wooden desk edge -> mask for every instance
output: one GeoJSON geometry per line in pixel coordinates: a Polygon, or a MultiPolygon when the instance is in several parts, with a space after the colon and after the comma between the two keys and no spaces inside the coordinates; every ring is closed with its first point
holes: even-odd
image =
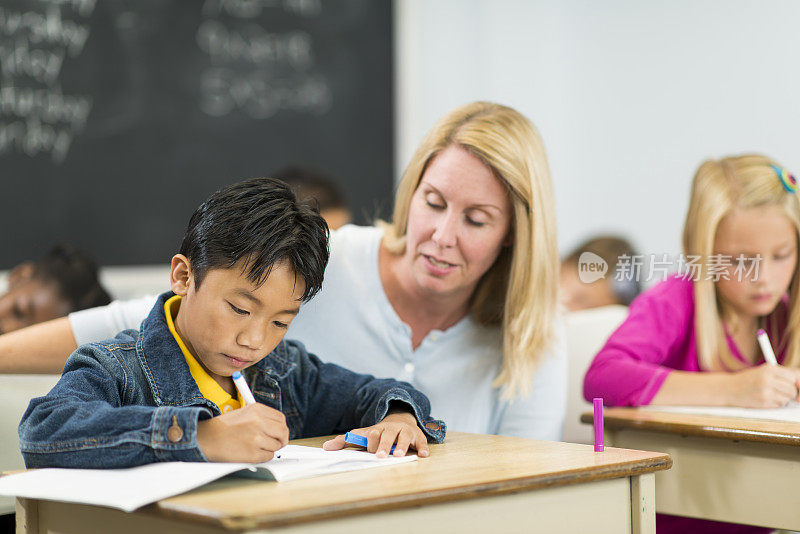
{"type": "MultiPolygon", "coordinates": [[[[609,430],[642,430],[699,437],[797,446],[800,445],[800,433],[738,428],[734,423],[743,419],[704,416],[691,414],[681,415],[690,421],[685,422],[663,421],[633,417],[635,408],[630,408],[631,415],[621,415],[605,412],[604,417],[604,429],[609,430]],[[704,419],[713,421],[703,423],[704,419]]],[[[580,422],[593,425],[593,413],[587,412],[581,415],[580,422]]],[[[669,412],[647,412],[648,416],[659,413],[675,415],[669,412]]],[[[769,423],[769,420],[757,420],[761,423],[769,423]]]]}
{"type": "Polygon", "coordinates": [[[160,517],[177,519],[216,526],[235,531],[259,528],[272,528],[344,517],[356,514],[379,512],[488,496],[495,496],[530,490],[641,475],[668,469],[672,466],[672,460],[668,454],[661,454],[647,459],[628,462],[595,470],[588,476],[582,475],[586,470],[578,469],[545,476],[534,476],[511,480],[485,483],[467,488],[449,488],[421,493],[408,494],[351,503],[340,503],[308,510],[301,510],[265,516],[234,516],[205,512],[196,508],[185,507],[172,504],[167,508],[158,503],[142,508],[140,512],[160,517]]]}

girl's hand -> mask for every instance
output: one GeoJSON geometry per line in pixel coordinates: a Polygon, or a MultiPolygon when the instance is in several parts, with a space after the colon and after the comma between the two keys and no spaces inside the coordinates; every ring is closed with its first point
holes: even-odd
{"type": "MultiPolygon", "coordinates": [[[[375,454],[379,457],[387,457],[392,446],[396,444],[395,450],[393,454],[396,457],[404,456],[409,447],[413,447],[420,457],[427,457],[429,453],[427,438],[417,424],[416,418],[412,414],[405,412],[395,412],[389,414],[379,423],[370,427],[353,429],[353,433],[367,437],[368,442],[367,451],[375,454]]],[[[323,444],[323,450],[339,450],[345,447],[344,435],[339,435],[323,444]]]]}
{"type": "Polygon", "coordinates": [[[800,401],[800,369],[786,367],[779,365],[762,364],[756,367],[747,369],[730,374],[729,405],[751,408],[775,408],[783,406],[791,401],[800,401]]]}

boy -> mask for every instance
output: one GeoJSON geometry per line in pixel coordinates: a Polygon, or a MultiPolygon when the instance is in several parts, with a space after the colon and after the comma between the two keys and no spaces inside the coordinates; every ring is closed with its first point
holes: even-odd
{"type": "Polygon", "coordinates": [[[598,236],[585,241],[562,260],[560,272],[560,298],[562,303],[570,312],[611,305],[620,305],[629,306],[642,289],[637,278],[619,278],[617,270],[623,260],[627,257],[629,262],[638,254],[626,239],[614,236],[598,236]],[[608,267],[606,274],[599,279],[589,282],[582,281],[579,271],[582,254],[587,252],[605,261],[608,267]]]}
{"type": "MultiPolygon", "coordinates": [[[[427,457],[427,439],[440,443],[444,437],[444,424],[430,419],[428,398],[407,384],[354,373],[309,355],[299,342],[281,341],[301,302],[309,300],[320,288],[328,259],[327,227],[316,210],[300,203],[284,183],[271,179],[249,179],[212,194],[192,215],[179,253],[171,259],[171,291],[162,295],[138,331],[125,330],[109,341],[81,346],[66,363],[62,379],[47,396],[32,400],[20,424],[20,446],[27,466],[118,468],[160,461],[205,461],[264,462],[290,439],[341,432],[355,428],[369,439],[368,450],[385,457],[395,442],[397,456],[412,447],[427,457]],[[257,401],[245,406],[230,377],[236,371],[243,372],[257,401]]],[[[326,448],[342,448],[343,437],[326,442],[326,448]]]]}
{"type": "Polygon", "coordinates": [[[352,215],[343,190],[332,177],[309,168],[289,166],[281,169],[271,174],[276,178],[280,179],[288,184],[300,201],[315,205],[331,230],[335,230],[351,222],[352,215]]]}

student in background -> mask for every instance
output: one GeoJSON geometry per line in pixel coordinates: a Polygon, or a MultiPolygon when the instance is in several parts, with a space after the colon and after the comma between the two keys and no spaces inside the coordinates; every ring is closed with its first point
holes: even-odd
{"type": "MultiPolygon", "coordinates": [[[[800,321],[798,253],[798,230],[800,226],[800,201],[795,180],[781,165],[761,155],[745,155],[703,162],[694,178],[683,238],[684,254],[700,268],[671,278],[644,292],[631,306],[628,317],[597,354],[585,375],[584,395],[587,400],[602,396],[606,404],[619,406],[658,405],[723,405],[773,409],[800,398],[800,335],[800,321]],[[767,332],[780,365],[767,365],[756,341],[759,328],[767,332]]],[[[659,534],[674,532],[768,532],[764,529],[659,515],[657,519],[659,534]]]]}
{"type": "MultiPolygon", "coordinates": [[[[475,102],[455,108],[434,125],[414,154],[398,186],[392,224],[369,227],[346,226],[331,234],[331,257],[322,291],[302,309],[286,336],[302,341],[322,358],[360,372],[407,381],[427,395],[451,430],[552,440],[560,440],[566,407],[567,373],[563,325],[557,310],[558,258],[552,184],[543,142],[534,125],[516,110],[489,102],[475,102]]],[[[136,322],[136,313],[123,314],[104,306],[22,331],[17,339],[0,340],[0,370],[7,372],[57,372],[77,340],[101,339],[136,322]]]]}
{"type": "MultiPolygon", "coordinates": [[[[121,468],[160,461],[204,461],[265,462],[290,439],[353,431],[368,437],[368,450],[385,457],[396,442],[395,456],[403,456],[410,447],[427,457],[427,440],[443,441],[444,424],[430,419],[428,399],[406,383],[357,374],[335,365],[323,363],[299,343],[282,339],[300,307],[320,290],[328,257],[328,228],[316,209],[300,203],[284,182],[267,178],[242,181],[215,193],[192,214],[179,254],[172,257],[170,276],[171,291],[162,294],[139,329],[120,332],[115,338],[79,347],[68,359],[59,383],[45,396],[33,399],[20,424],[20,447],[27,467],[121,468]],[[258,401],[245,404],[230,375],[241,371],[258,401]]],[[[328,441],[325,448],[342,448],[328,441]]]]}
{"type": "Polygon", "coordinates": [[[314,203],[331,230],[335,230],[349,223],[353,217],[342,189],[333,178],[322,173],[307,168],[291,166],[283,168],[269,175],[287,183],[301,201],[314,203]]]}
{"type": "Polygon", "coordinates": [[[8,287],[5,294],[0,295],[0,334],[13,331],[34,324],[65,316],[71,312],[108,304],[111,298],[98,280],[98,267],[94,260],[87,254],[67,244],[56,244],[37,261],[27,261],[18,265],[11,270],[8,276],[8,287]]]}
{"type": "Polygon", "coordinates": [[[562,260],[560,272],[560,300],[569,312],[611,305],[629,305],[641,290],[639,281],[635,279],[620,279],[616,275],[617,265],[621,258],[632,258],[638,254],[629,242],[623,238],[612,236],[598,236],[585,241],[562,260]],[[581,256],[588,252],[604,260],[608,268],[604,276],[588,283],[581,280],[579,273],[581,256]]]}

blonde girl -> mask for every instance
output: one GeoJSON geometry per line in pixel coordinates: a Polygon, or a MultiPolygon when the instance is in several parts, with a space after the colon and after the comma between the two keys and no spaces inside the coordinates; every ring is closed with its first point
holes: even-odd
{"type": "MultiPolygon", "coordinates": [[[[695,175],[684,230],[684,251],[687,265],[696,265],[648,290],[632,303],[628,317],[596,356],[584,379],[585,398],[603,397],[608,405],[723,405],[762,408],[778,407],[798,399],[800,346],[797,334],[800,315],[798,300],[798,232],[800,228],[800,201],[795,178],[777,162],[761,155],[744,155],[703,162],[695,175]],[[767,332],[780,365],[767,365],[756,338],[759,330],[767,332]]],[[[749,528],[659,515],[657,532],[750,532],[749,528]]],[[[767,532],[753,527],[753,532],[767,532]]]]}

